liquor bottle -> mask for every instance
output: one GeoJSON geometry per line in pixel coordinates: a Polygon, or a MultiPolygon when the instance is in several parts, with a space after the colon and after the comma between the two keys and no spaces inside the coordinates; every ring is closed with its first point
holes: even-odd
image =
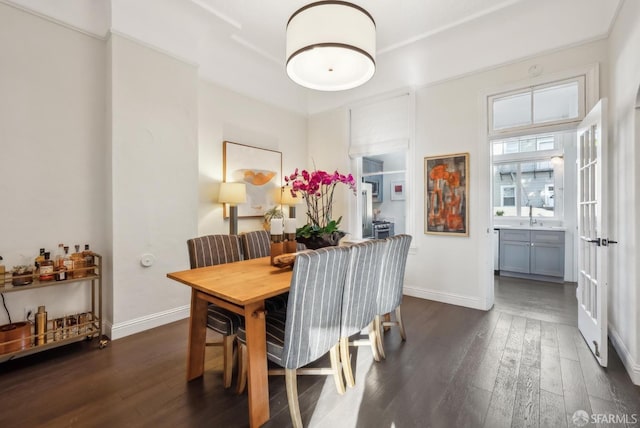
{"type": "Polygon", "coordinates": [[[44,256],[44,260],[40,264],[40,273],[39,277],[40,281],[49,281],[54,279],[54,262],[50,258],[50,253],[45,251],[44,256]]]}
{"type": "Polygon", "coordinates": [[[54,259],[56,269],[57,268],[62,266],[63,264],[64,250],[64,244],[60,243],[57,250],[54,259]]]}
{"type": "Polygon", "coordinates": [[[67,276],[68,278],[72,278],[74,276],[72,271],[73,269],[73,260],[72,260],[70,255],[69,254],[69,248],[68,246],[64,246],[64,254],[62,264],[66,270],[67,272],[67,276]]]}
{"type": "Polygon", "coordinates": [[[47,313],[44,306],[39,306],[35,317],[36,321],[35,325],[36,341],[36,345],[44,345],[47,340],[47,313]]]}
{"type": "Polygon", "coordinates": [[[75,244],[75,251],[77,251],[70,256],[73,262],[73,278],[81,278],[87,276],[87,272],[84,268],[86,267],[86,261],[84,257],[80,251],[80,245],[75,244]]]}
{"type": "Polygon", "coordinates": [[[40,248],[40,250],[39,257],[38,255],[35,259],[35,265],[36,271],[39,269],[40,265],[40,263],[44,260],[45,248],[40,248]]]}
{"type": "MultiPolygon", "coordinates": [[[[93,266],[95,262],[94,257],[94,255],[90,248],[89,244],[85,244],[84,249],[82,253],[84,257],[86,264],[87,267],[93,266]]],[[[86,272],[89,274],[94,274],[94,271],[95,270],[91,269],[86,272]]]]}

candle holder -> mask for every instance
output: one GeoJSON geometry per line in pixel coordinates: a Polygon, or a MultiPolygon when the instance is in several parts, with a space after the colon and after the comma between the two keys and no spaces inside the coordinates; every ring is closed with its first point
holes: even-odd
{"type": "Polygon", "coordinates": [[[297,250],[296,234],[294,233],[285,233],[284,251],[287,253],[295,253],[297,250]]]}
{"type": "Polygon", "coordinates": [[[271,265],[274,265],[274,258],[281,255],[285,252],[284,246],[284,242],[271,242],[270,250],[270,254],[271,260],[270,258],[271,265]]]}

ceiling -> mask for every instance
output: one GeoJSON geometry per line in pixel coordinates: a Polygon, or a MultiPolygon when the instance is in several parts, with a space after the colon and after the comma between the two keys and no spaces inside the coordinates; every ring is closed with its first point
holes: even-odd
{"type": "Polygon", "coordinates": [[[388,91],[424,85],[527,58],[548,51],[606,37],[622,0],[353,0],[375,18],[377,29],[377,70],[374,78],[362,87],[335,93],[326,93],[301,88],[289,80],[285,72],[285,31],[287,20],[293,12],[311,1],[304,0],[62,0],[0,0],[35,12],[100,37],[106,37],[109,30],[133,38],[197,65],[202,77],[249,96],[304,114],[318,112],[388,91]]]}

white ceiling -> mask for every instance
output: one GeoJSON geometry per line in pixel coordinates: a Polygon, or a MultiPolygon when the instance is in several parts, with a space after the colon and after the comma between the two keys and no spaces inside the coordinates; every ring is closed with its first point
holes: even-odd
{"type": "Polygon", "coordinates": [[[285,29],[289,15],[312,0],[0,0],[30,10],[104,38],[108,30],[134,38],[198,65],[202,77],[258,99],[301,113],[313,113],[388,91],[427,84],[529,57],[544,52],[607,36],[621,0],[353,0],[370,12],[377,24],[377,71],[373,79],[362,87],[338,93],[324,93],[300,88],[287,78],[284,67],[285,29]]]}

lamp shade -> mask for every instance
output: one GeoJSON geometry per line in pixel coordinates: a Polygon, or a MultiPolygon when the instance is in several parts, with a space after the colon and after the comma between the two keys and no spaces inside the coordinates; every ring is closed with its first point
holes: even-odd
{"type": "Polygon", "coordinates": [[[337,91],[350,89],[361,85],[368,81],[375,73],[376,28],[374,20],[368,12],[359,6],[343,1],[319,1],[302,7],[292,15],[287,25],[286,43],[287,73],[292,80],[302,86],[313,89],[325,91],[337,91]]]}
{"type": "Polygon", "coordinates": [[[293,206],[302,202],[302,198],[300,197],[295,197],[291,194],[291,190],[292,189],[284,187],[281,195],[281,199],[280,203],[283,205],[293,206]]]}
{"type": "Polygon", "coordinates": [[[246,202],[246,185],[243,183],[229,182],[225,182],[220,184],[219,196],[218,201],[221,203],[227,203],[233,205],[235,205],[246,202]]]}

